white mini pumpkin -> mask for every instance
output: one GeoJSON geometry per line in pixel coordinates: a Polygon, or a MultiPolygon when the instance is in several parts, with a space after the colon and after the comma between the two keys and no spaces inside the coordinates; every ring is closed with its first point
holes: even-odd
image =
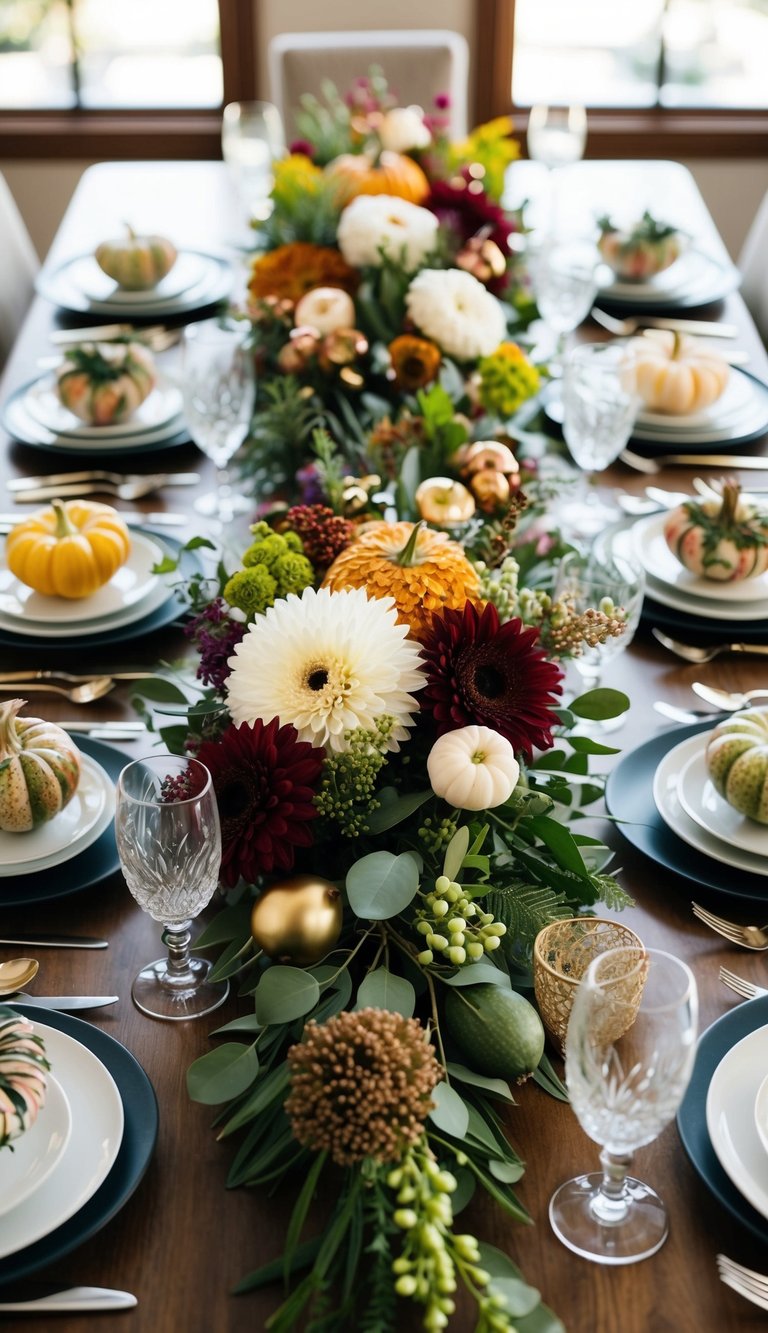
{"type": "Polygon", "coordinates": [[[516,787],[520,771],[512,746],[504,736],[485,726],[471,725],[450,731],[439,738],[432,747],[427,762],[428,774],[433,791],[456,808],[472,810],[491,809],[504,803],[516,787]]]}
{"type": "Polygon", "coordinates": [[[630,343],[634,355],[637,391],[646,408],[651,411],[676,415],[689,415],[709,407],[722,395],[728,383],[730,372],[729,364],[716,353],[704,347],[693,338],[667,331],[652,330],[630,343]]]}

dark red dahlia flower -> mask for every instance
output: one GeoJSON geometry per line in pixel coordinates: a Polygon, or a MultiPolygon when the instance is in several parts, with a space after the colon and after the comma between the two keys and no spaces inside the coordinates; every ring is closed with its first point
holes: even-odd
{"type": "MultiPolygon", "coordinates": [[[[510,256],[509,237],[517,230],[513,221],[483,190],[469,189],[470,182],[455,184],[445,181],[436,181],[431,184],[431,192],[425,203],[426,207],[435,214],[443,225],[453,232],[458,244],[462,245],[481,231],[498,246],[505,259],[510,256]]],[[[500,292],[508,279],[505,275],[488,283],[489,291],[500,292]]]]}
{"type": "Polygon", "coordinates": [[[221,877],[223,883],[232,888],[240,876],[253,883],[261,874],[292,869],[296,847],[310,846],[314,840],[308,823],[317,816],[313,798],[324,760],[324,751],[298,739],[298,733],[291,724],[281,726],[277,717],[265,725],[262,720],[228,728],[218,741],[205,741],[195,755],[211,772],[221,823],[223,851],[221,877]]]}
{"type": "Polygon", "coordinates": [[[534,747],[545,749],[552,745],[552,728],[557,720],[552,710],[562,689],[563,672],[536,645],[539,630],[524,627],[518,617],[502,625],[496,607],[488,603],[481,612],[468,601],[462,611],[449,609],[433,616],[431,631],[423,643],[428,683],[421,696],[423,708],[432,710],[439,734],[471,724],[485,725],[506,736],[517,753],[530,760],[534,747]]]}

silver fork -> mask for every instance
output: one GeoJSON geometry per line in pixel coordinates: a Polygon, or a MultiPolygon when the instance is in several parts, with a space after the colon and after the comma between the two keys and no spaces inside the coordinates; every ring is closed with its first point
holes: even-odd
{"type": "Polygon", "coordinates": [[[736,643],[729,643],[713,645],[705,648],[685,644],[673,639],[654,626],[651,633],[664,647],[686,661],[698,664],[704,664],[724,653],[742,653],[760,655],[768,655],[768,645],[736,643]]]}
{"type": "Polygon", "coordinates": [[[15,491],[14,498],[17,504],[35,503],[53,499],[81,497],[93,495],[110,495],[126,501],[134,501],[149,495],[172,483],[166,473],[142,476],[139,480],[115,484],[109,481],[102,481],[53,485],[49,483],[35,488],[15,491]]]}
{"type": "MultiPolygon", "coordinates": [[[[24,683],[36,681],[62,681],[72,684],[91,684],[95,678],[91,675],[80,675],[61,670],[36,670],[32,669],[27,671],[22,670],[0,673],[0,686],[16,683],[24,683]]],[[[142,680],[160,674],[157,669],[138,670],[133,672],[105,672],[103,676],[97,679],[108,679],[112,681],[125,680],[142,680]]]]}
{"type": "Polygon", "coordinates": [[[719,970],[719,980],[744,999],[752,999],[768,994],[768,990],[753,983],[735,974],[728,969],[721,966],[719,970]]]}
{"type": "Polygon", "coordinates": [[[664,329],[693,334],[730,338],[738,335],[737,326],[708,321],[646,316],[638,316],[619,319],[609,314],[598,307],[593,307],[590,313],[593,320],[616,336],[629,336],[644,328],[664,329]]]}
{"type": "Polygon", "coordinates": [[[107,675],[90,679],[86,683],[70,688],[66,688],[50,684],[18,683],[0,684],[0,693],[20,695],[34,692],[53,693],[59,695],[76,704],[87,704],[103,697],[114,688],[115,681],[107,675]]]}
{"type": "Polygon", "coordinates": [[[768,1310],[768,1277],[737,1263],[721,1253],[716,1258],[719,1276],[722,1281],[741,1296],[763,1309],[768,1310]]]}
{"type": "Polygon", "coordinates": [[[719,934],[732,943],[754,951],[768,951],[768,925],[761,927],[753,925],[742,925],[719,917],[692,901],[692,909],[695,917],[715,932],[719,934]]]}
{"type": "MultiPolygon", "coordinates": [[[[93,482],[106,482],[116,485],[144,482],[149,474],[122,473],[101,469],[88,469],[88,470],[12,478],[6,482],[7,490],[13,493],[41,487],[93,482]]],[[[189,486],[198,484],[200,480],[199,473],[168,473],[164,474],[150,474],[155,477],[163,476],[168,486],[189,486]]]]}

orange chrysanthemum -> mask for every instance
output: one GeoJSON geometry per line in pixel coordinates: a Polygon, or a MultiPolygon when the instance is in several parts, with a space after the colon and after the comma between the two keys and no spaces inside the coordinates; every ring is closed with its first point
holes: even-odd
{"type": "Polygon", "coordinates": [[[405,334],[397,337],[390,343],[388,348],[395,377],[394,381],[397,388],[407,392],[413,392],[426,386],[434,380],[440,368],[441,354],[437,346],[429,340],[417,336],[405,334]]]}
{"type": "Polygon", "coordinates": [[[338,250],[305,242],[291,242],[257,257],[253,262],[249,288],[254,299],[264,299],[271,296],[297,301],[312,288],[332,286],[342,289],[353,295],[360,279],[357,271],[348,265],[338,250]]]}
{"type": "Polygon", "coordinates": [[[335,591],[350,588],[365,588],[372,597],[393,596],[398,612],[398,621],[409,624],[412,637],[421,640],[430,630],[433,613],[449,608],[462,609],[467,601],[480,603],[480,587],[477,573],[467,559],[460,545],[441,533],[409,522],[388,523],[378,522],[367,526],[358,539],[339,555],[325,576],[324,585],[335,591]]]}

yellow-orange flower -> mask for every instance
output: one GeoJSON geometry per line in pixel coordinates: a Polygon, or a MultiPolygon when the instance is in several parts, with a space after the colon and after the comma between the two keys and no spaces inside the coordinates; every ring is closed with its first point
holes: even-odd
{"type": "Polygon", "coordinates": [[[251,295],[258,300],[272,296],[297,301],[307,292],[317,287],[333,286],[354,294],[360,277],[336,249],[299,241],[286,244],[257,257],[253,263],[249,287],[251,295]]]}
{"type": "Polygon", "coordinates": [[[440,368],[441,354],[438,348],[432,341],[417,336],[405,334],[397,337],[390,343],[388,348],[395,377],[394,381],[397,388],[407,392],[413,392],[426,386],[434,380],[440,368]]]}
{"type": "Polygon", "coordinates": [[[367,525],[359,537],[339,555],[325,576],[324,585],[336,591],[348,588],[365,588],[371,597],[393,596],[398,612],[398,622],[409,624],[412,637],[420,640],[430,631],[433,612],[443,611],[446,607],[462,609],[467,601],[480,604],[480,588],[478,576],[459,545],[442,533],[423,527],[403,521],[395,523],[378,522],[367,525]]]}

